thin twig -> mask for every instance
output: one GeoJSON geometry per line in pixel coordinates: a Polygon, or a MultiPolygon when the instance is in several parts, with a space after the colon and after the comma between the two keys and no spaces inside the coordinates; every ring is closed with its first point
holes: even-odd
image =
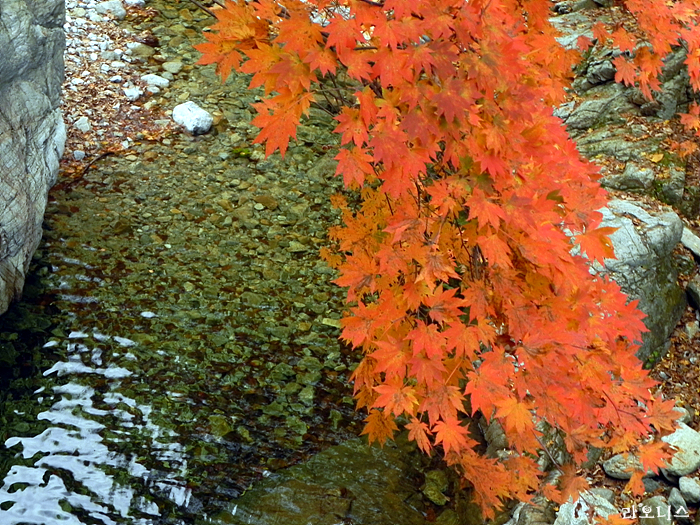
{"type": "Polygon", "coordinates": [[[213,17],[215,17],[215,15],[213,11],[201,4],[196,0],[189,0],[202,10],[206,12],[208,14],[213,17]]]}
{"type": "MultiPolygon", "coordinates": [[[[333,117],[337,116],[336,115],[336,114],[325,108],[316,102],[312,102],[310,106],[323,111],[333,117]]],[[[327,96],[326,99],[329,103],[329,104],[334,105],[328,100],[327,96]]]]}
{"type": "Polygon", "coordinates": [[[561,472],[563,472],[563,471],[559,463],[552,455],[547,447],[541,440],[539,436],[533,432],[535,438],[538,442],[543,450],[552,462],[554,467],[561,472]]]}
{"type": "Polygon", "coordinates": [[[115,155],[115,151],[108,151],[99,155],[89,162],[83,169],[80,175],[81,178],[85,176],[88,172],[92,166],[94,164],[98,161],[108,156],[115,155]]]}

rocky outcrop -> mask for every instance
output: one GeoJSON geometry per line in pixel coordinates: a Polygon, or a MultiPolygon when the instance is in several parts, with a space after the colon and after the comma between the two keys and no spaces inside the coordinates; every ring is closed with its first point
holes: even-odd
{"type": "Polygon", "coordinates": [[[27,269],[41,238],[43,217],[49,189],[55,182],[65,141],[65,129],[59,107],[61,86],[63,79],[63,63],[65,6],[63,0],[0,0],[0,130],[0,313],[6,310],[10,302],[21,294],[27,269]]]}
{"type": "MultiPolygon", "coordinates": [[[[678,215],[667,208],[646,205],[642,202],[660,201],[673,206],[686,217],[695,218],[700,210],[700,189],[686,183],[686,161],[664,144],[662,137],[672,132],[667,121],[680,111],[684,111],[692,97],[687,69],[684,65],[686,50],[679,46],[666,57],[660,78],[660,88],[653,101],[647,100],[638,89],[615,83],[615,59],[622,54],[619,50],[595,46],[578,67],[573,85],[576,97],[554,110],[554,114],[560,117],[581,153],[601,167],[601,185],[612,190],[651,197],[634,202],[631,196],[612,202],[604,211],[603,225],[619,228],[611,237],[618,259],[607,261],[603,272],[611,276],[632,299],[639,300],[639,307],[647,316],[644,321],[650,332],[645,333],[638,355],[644,361],[655,362],[665,354],[669,338],[684,311],[685,295],[678,283],[678,258],[672,254],[683,233],[683,225],[678,215]]],[[[563,33],[559,43],[567,47],[574,47],[581,36],[592,38],[592,26],[610,13],[595,8],[602,3],[597,0],[564,0],[556,4],[555,11],[560,14],[550,20],[563,33]]]]}
{"type": "Polygon", "coordinates": [[[673,251],[682,238],[683,224],[676,212],[658,206],[652,207],[641,202],[613,199],[603,211],[603,222],[601,226],[618,228],[611,236],[617,259],[606,260],[604,272],[610,275],[632,299],[639,300],[639,307],[647,316],[644,321],[649,331],[643,335],[643,343],[637,354],[641,360],[656,360],[665,354],[668,339],[683,313],[686,304],[684,291],[678,283],[678,270],[673,251]]]}

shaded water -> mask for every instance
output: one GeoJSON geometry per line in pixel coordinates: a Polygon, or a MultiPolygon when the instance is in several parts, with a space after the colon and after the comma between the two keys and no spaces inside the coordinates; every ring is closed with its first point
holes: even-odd
{"type": "MultiPolygon", "coordinates": [[[[24,302],[3,318],[0,333],[4,358],[5,401],[2,414],[4,447],[0,451],[0,524],[102,523],[186,523],[217,511],[267,473],[294,463],[327,446],[358,433],[346,380],[350,361],[337,342],[336,316],[327,304],[338,298],[313,247],[269,247],[270,234],[283,208],[299,204],[280,197],[275,216],[265,226],[267,210],[256,210],[247,218],[224,226],[197,220],[213,213],[203,210],[208,200],[220,200],[229,180],[209,181],[204,193],[200,179],[152,164],[151,201],[127,211],[137,197],[148,192],[147,169],[121,157],[91,175],[101,183],[83,181],[55,189],[47,214],[45,242],[39,252],[24,302]],[[177,192],[182,218],[152,229],[153,217],[171,213],[177,192]],[[119,185],[103,183],[119,171],[119,185]],[[196,201],[189,192],[200,192],[196,201]]],[[[293,239],[297,230],[316,222],[283,218],[293,239]]],[[[176,151],[152,144],[164,161],[176,151]]],[[[238,176],[259,176],[258,170],[238,170],[238,176]]]]}
{"type": "MultiPolygon", "coordinates": [[[[0,319],[0,360],[4,361],[0,477],[0,524],[184,524],[216,513],[258,479],[360,432],[347,379],[355,358],[337,343],[343,292],[332,285],[333,273],[317,257],[329,225],[337,220],[327,201],[340,187],[326,151],[333,143],[327,125],[305,126],[286,160],[264,157],[251,143],[256,131],[251,127],[245,79],[234,79],[222,88],[210,69],[192,69],[172,86],[224,114],[221,132],[195,138],[182,135],[137,144],[128,154],[99,160],[82,178],[66,178],[52,191],[46,217],[44,242],[37,255],[23,302],[0,319]]],[[[197,56],[164,45],[161,49],[192,63],[197,56]]],[[[168,28],[162,29],[161,42],[168,42],[168,28]]]]}

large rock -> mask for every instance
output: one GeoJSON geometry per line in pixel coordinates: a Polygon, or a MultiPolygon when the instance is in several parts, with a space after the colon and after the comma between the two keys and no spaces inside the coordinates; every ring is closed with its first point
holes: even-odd
{"type": "Polygon", "coordinates": [[[655,209],[642,203],[624,200],[613,200],[602,210],[603,220],[601,226],[619,228],[611,236],[617,259],[606,261],[604,271],[610,275],[632,299],[639,299],[639,307],[647,316],[644,321],[649,331],[643,335],[643,343],[638,353],[640,360],[657,359],[665,353],[665,345],[671,333],[677,324],[685,308],[685,294],[677,282],[678,272],[672,252],[682,237],[683,224],[676,213],[665,208],[655,209]]]}
{"type": "Polygon", "coordinates": [[[0,121],[0,314],[6,310],[10,302],[21,294],[27,269],[40,240],[42,232],[42,222],[49,189],[55,182],[66,136],[61,112],[58,108],[64,72],[63,62],[65,5],[63,0],[0,0],[0,121]]]}
{"type": "Polygon", "coordinates": [[[561,506],[556,519],[553,525],[590,525],[595,522],[599,518],[605,519],[612,514],[618,513],[618,510],[609,502],[601,496],[590,492],[585,491],[581,493],[576,501],[571,500],[561,506]]]}
{"type": "Polygon", "coordinates": [[[663,441],[671,445],[677,449],[670,463],[664,470],[665,474],[676,477],[686,476],[697,471],[700,466],[700,434],[686,425],[681,423],[678,428],[674,433],[662,438],[663,441]]]}

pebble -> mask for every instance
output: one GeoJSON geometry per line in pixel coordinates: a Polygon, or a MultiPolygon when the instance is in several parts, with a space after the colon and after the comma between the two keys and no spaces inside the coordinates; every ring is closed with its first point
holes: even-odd
{"type": "Polygon", "coordinates": [[[178,61],[170,61],[163,63],[161,67],[167,72],[172,74],[176,74],[181,71],[183,67],[183,63],[178,61]]]}
{"type": "Polygon", "coordinates": [[[84,133],[85,133],[91,130],[92,128],[88,118],[84,116],[82,116],[76,120],[73,125],[75,128],[84,133]]]}
{"type": "Polygon", "coordinates": [[[138,42],[135,42],[127,44],[127,50],[131,55],[143,58],[146,58],[154,55],[155,51],[152,47],[138,42]]]}
{"type": "Polygon", "coordinates": [[[108,0],[108,1],[100,3],[95,6],[95,11],[100,14],[105,15],[110,15],[114,17],[119,20],[123,20],[126,16],[126,11],[122,4],[120,0],[108,0]]]}
{"type": "Polygon", "coordinates": [[[173,120],[178,124],[183,126],[186,130],[194,135],[200,135],[206,133],[210,130],[213,123],[213,116],[192,101],[188,101],[175,107],[172,113],[173,120]]]}
{"type": "Polygon", "coordinates": [[[73,152],[73,158],[77,161],[82,161],[86,157],[86,153],[84,151],[80,150],[76,150],[74,151],[73,152]]]}
{"type": "Polygon", "coordinates": [[[134,87],[128,87],[123,89],[123,91],[126,97],[129,101],[135,101],[140,98],[143,94],[143,92],[140,88],[134,87]]]}
{"type": "Polygon", "coordinates": [[[170,83],[170,81],[163,77],[155,74],[146,74],[141,77],[142,80],[150,86],[161,87],[167,87],[170,83]]]}

